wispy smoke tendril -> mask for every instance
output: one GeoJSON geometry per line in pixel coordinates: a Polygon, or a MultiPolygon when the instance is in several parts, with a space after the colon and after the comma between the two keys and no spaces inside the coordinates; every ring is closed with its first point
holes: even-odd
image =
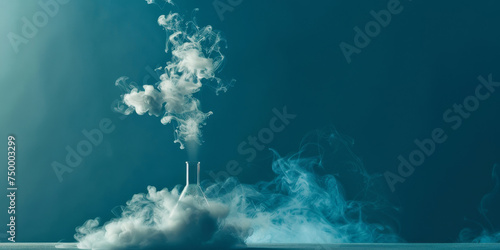
{"type": "Polygon", "coordinates": [[[460,231],[459,238],[459,242],[489,243],[500,243],[500,228],[492,222],[490,217],[495,215],[498,220],[498,203],[496,207],[492,206],[496,203],[493,201],[498,201],[500,198],[500,168],[498,165],[494,165],[492,171],[492,177],[494,185],[493,189],[488,193],[482,197],[479,208],[479,212],[483,220],[486,221],[487,226],[483,226],[481,223],[477,222],[475,223],[482,229],[465,228],[460,231]]]}
{"type": "MultiPolygon", "coordinates": [[[[376,213],[393,209],[388,203],[362,195],[367,200],[347,200],[343,186],[337,178],[326,171],[348,172],[358,177],[366,184],[370,183],[373,177],[367,174],[357,157],[351,152],[348,138],[334,132],[330,133],[313,133],[303,140],[308,142],[303,144],[298,152],[288,156],[282,157],[274,151],[274,159],[272,163],[272,169],[275,174],[275,178],[269,181],[263,181],[253,185],[243,184],[234,178],[207,187],[206,192],[207,197],[214,199],[230,208],[226,221],[241,222],[248,222],[252,230],[252,234],[244,240],[248,244],[291,243],[307,243],[316,244],[362,242],[400,242],[401,240],[394,231],[393,226],[376,213]],[[328,155],[336,158],[327,160],[328,155]],[[341,158],[346,159],[343,164],[341,158]]],[[[361,192],[366,192],[371,187],[367,185],[361,188],[361,192]]]]}

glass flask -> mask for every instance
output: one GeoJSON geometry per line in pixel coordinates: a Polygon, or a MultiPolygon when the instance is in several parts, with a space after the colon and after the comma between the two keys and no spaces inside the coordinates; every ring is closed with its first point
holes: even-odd
{"type": "Polygon", "coordinates": [[[176,208],[178,207],[180,203],[187,201],[187,199],[191,199],[199,205],[205,206],[209,206],[208,201],[204,193],[201,188],[200,183],[200,162],[195,163],[193,162],[186,162],[186,184],[179,198],[176,208]]]}

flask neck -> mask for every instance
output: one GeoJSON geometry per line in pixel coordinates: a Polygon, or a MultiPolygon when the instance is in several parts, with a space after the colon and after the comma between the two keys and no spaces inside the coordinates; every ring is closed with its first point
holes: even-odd
{"type": "Polygon", "coordinates": [[[200,172],[200,162],[187,162],[186,160],[186,186],[191,185],[199,185],[200,183],[200,178],[199,180],[200,172]]]}

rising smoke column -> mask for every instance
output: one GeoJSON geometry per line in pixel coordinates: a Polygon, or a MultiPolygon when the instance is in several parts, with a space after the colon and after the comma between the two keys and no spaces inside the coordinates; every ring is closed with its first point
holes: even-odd
{"type": "Polygon", "coordinates": [[[236,178],[230,178],[223,182],[211,184],[205,181],[205,190],[210,206],[201,205],[195,201],[195,197],[187,197],[180,202],[180,209],[173,211],[179,197],[180,185],[170,191],[166,189],[158,191],[153,187],[148,187],[148,194],[136,194],[123,208],[123,214],[99,227],[99,219],[90,220],[77,229],[76,239],[80,248],[109,248],[113,249],[167,247],[194,249],[200,247],[213,247],[220,249],[240,244],[273,243],[312,243],[316,244],[362,242],[401,242],[390,222],[384,219],[385,205],[380,199],[356,200],[348,200],[339,179],[327,172],[352,172],[365,182],[362,194],[370,193],[372,186],[368,175],[350,149],[350,141],[337,133],[316,133],[306,139],[307,143],[303,144],[298,152],[281,158],[276,151],[271,167],[276,175],[274,179],[257,183],[252,185],[240,183],[236,178]]]}
{"type": "MultiPolygon", "coordinates": [[[[211,115],[212,111],[203,112],[200,108],[200,102],[194,95],[201,90],[202,86],[207,85],[215,89],[216,94],[227,91],[227,87],[233,82],[224,82],[214,74],[221,69],[224,57],[220,49],[225,46],[225,41],[219,32],[213,30],[211,26],[199,27],[195,21],[186,21],[177,13],[171,13],[167,16],[161,15],[158,19],[158,24],[166,30],[167,38],[165,52],[171,56],[171,60],[167,62],[166,66],[156,69],[164,71],[160,77],[160,81],[154,85],[137,86],[133,83],[127,83],[127,77],[121,77],[115,83],[127,92],[122,97],[122,102],[118,105],[117,110],[127,115],[135,112],[139,115],[147,114],[161,117],[161,124],[173,123],[175,127],[175,143],[180,143],[180,148],[184,149],[184,143],[189,141],[201,144],[201,130],[207,118],[211,115]]],[[[152,0],[147,3],[154,3],[152,0]]]]}

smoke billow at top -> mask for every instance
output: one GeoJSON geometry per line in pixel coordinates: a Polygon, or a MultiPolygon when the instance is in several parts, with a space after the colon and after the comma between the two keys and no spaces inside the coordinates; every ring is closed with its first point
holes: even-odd
{"type": "MultiPolygon", "coordinates": [[[[165,52],[171,56],[171,60],[167,62],[165,66],[157,69],[161,71],[160,81],[154,85],[144,85],[140,87],[133,83],[127,83],[127,77],[121,77],[115,83],[127,91],[122,97],[122,103],[118,105],[117,110],[127,115],[135,112],[139,115],[147,114],[161,117],[161,124],[174,124],[175,129],[174,134],[175,138],[174,142],[179,143],[182,150],[186,142],[193,142],[201,145],[201,129],[206,123],[206,119],[211,115],[213,111],[202,111],[200,107],[200,100],[194,96],[205,85],[209,85],[214,88],[216,94],[227,91],[227,87],[233,82],[225,82],[214,75],[220,69],[225,57],[221,52],[221,48],[225,46],[225,41],[219,32],[213,30],[211,26],[199,27],[194,20],[190,21],[184,20],[182,16],[177,13],[171,13],[166,16],[162,14],[158,19],[158,24],[166,30],[167,38],[165,52]]],[[[155,1],[148,1],[149,4],[155,1]]]]}

